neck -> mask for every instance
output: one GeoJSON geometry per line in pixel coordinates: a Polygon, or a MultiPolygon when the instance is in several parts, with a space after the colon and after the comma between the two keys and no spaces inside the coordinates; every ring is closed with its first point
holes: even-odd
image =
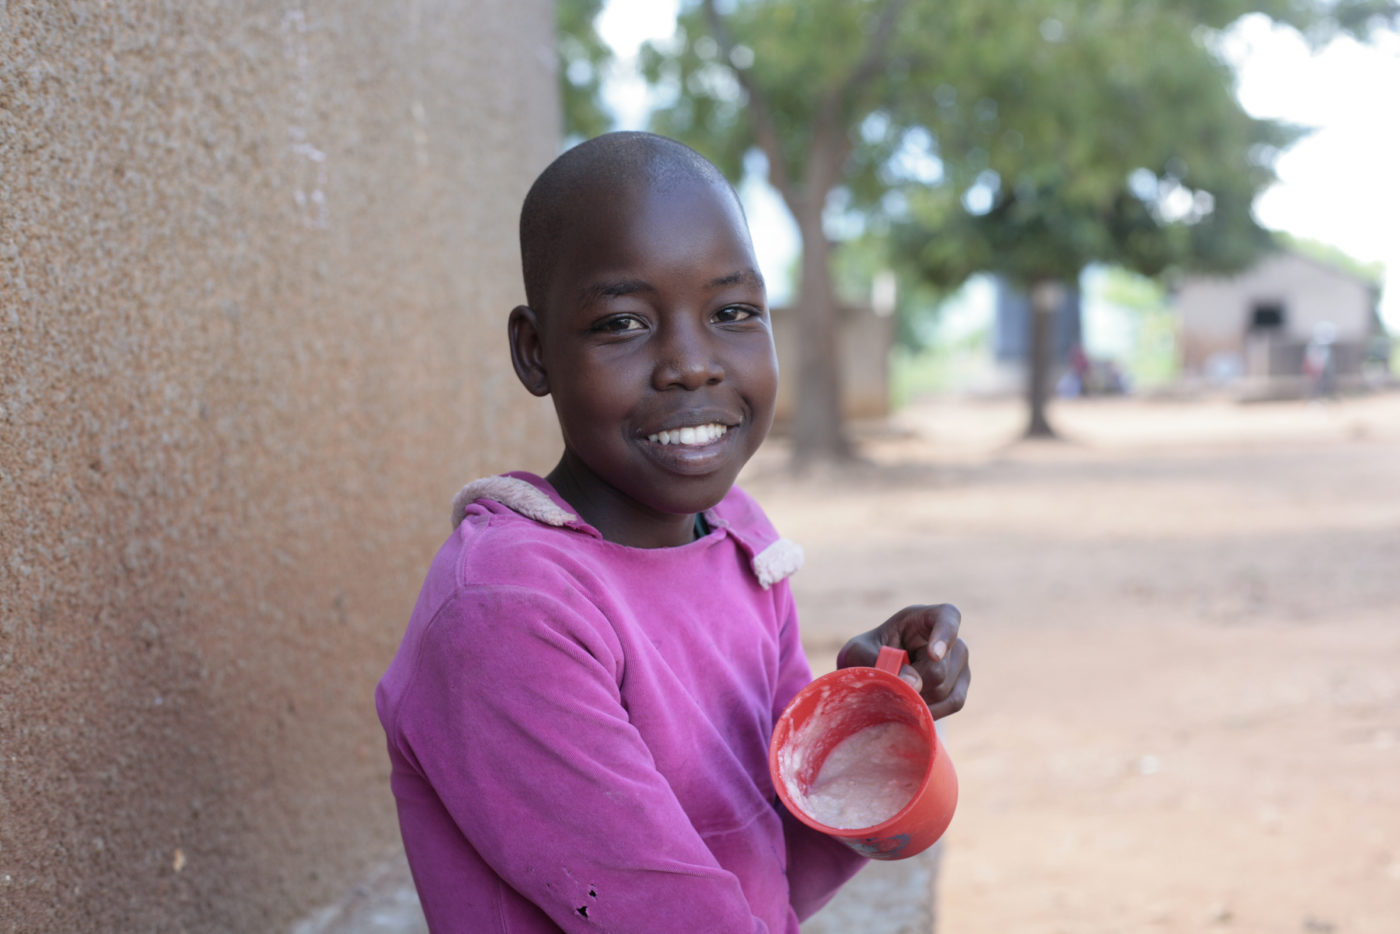
{"type": "Polygon", "coordinates": [[[596,529],[606,540],[629,547],[644,548],[673,547],[686,544],[695,539],[696,517],[694,513],[677,515],[652,510],[633,500],[600,479],[567,452],[546,478],[558,493],[581,518],[596,529]]]}

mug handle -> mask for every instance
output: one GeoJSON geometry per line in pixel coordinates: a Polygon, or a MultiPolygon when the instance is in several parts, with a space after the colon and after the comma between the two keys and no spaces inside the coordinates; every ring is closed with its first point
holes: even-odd
{"type": "Polygon", "coordinates": [[[882,646],[880,650],[874,667],[885,672],[898,676],[903,666],[908,663],[908,656],[905,650],[890,646],[882,646]]]}

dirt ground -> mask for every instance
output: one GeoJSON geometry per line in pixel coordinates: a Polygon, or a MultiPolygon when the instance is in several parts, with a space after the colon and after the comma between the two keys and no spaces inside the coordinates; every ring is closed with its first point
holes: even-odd
{"type": "Polygon", "coordinates": [[[1064,400],[1051,409],[1062,443],[1015,443],[1023,415],[1017,402],[933,402],[916,406],[864,439],[868,465],[793,481],[782,472],[782,441],[768,445],[743,478],[785,534],[806,547],[807,565],[794,580],[815,668],[828,665],[840,641],[907,603],[949,601],[961,606],[975,674],[968,708],[947,723],[946,741],[960,776],[961,798],[936,879],[939,934],[1123,934],[1127,932],[1319,932],[1393,934],[1400,930],[1400,394],[1322,404],[1064,400]]]}

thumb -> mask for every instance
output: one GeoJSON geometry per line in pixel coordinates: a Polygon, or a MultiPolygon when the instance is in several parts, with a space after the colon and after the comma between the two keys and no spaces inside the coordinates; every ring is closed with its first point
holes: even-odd
{"type": "Polygon", "coordinates": [[[921,692],[923,687],[923,682],[922,678],[916,669],[912,665],[906,664],[902,666],[898,676],[913,688],[917,692],[921,692]]]}

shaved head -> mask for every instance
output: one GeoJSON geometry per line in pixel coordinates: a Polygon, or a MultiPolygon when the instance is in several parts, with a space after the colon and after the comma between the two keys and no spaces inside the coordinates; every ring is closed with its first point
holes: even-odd
{"type": "Polygon", "coordinates": [[[520,219],[520,244],[527,303],[539,313],[545,310],[543,306],[556,259],[570,238],[587,235],[588,220],[599,197],[615,197],[640,188],[657,192],[697,182],[722,188],[739,205],[736,193],[717,168],[694,150],[674,140],[645,132],[614,132],[590,139],[563,153],[540,174],[525,197],[520,219]]]}

